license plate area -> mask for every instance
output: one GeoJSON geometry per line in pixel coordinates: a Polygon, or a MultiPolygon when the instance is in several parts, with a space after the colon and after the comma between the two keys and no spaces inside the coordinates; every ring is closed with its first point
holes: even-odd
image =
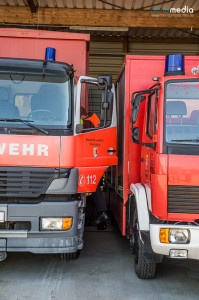
{"type": "Polygon", "coordinates": [[[7,205],[0,205],[0,223],[2,223],[6,221],[7,221],[7,205]]]}

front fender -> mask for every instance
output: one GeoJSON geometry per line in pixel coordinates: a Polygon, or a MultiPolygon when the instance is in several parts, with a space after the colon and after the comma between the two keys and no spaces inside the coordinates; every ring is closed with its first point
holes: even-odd
{"type": "Polygon", "coordinates": [[[140,183],[135,183],[137,184],[131,184],[130,189],[135,197],[137,208],[138,217],[139,225],[139,229],[142,230],[149,231],[149,213],[148,208],[146,191],[144,186],[140,183]]]}
{"type": "Polygon", "coordinates": [[[105,171],[107,170],[108,166],[105,166],[101,167],[92,167],[82,168],[78,168],[79,173],[78,192],[79,193],[91,192],[95,192],[97,188],[99,182],[105,171]]]}

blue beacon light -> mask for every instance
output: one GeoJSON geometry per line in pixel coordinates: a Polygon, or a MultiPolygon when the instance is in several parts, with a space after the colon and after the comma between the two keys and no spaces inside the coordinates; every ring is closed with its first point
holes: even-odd
{"type": "Polygon", "coordinates": [[[184,68],[184,55],[180,54],[171,54],[166,56],[165,67],[165,76],[178,75],[185,75],[184,68]]]}
{"type": "Polygon", "coordinates": [[[54,48],[48,47],[47,49],[46,47],[45,60],[46,61],[55,61],[55,57],[56,49],[54,48]]]}

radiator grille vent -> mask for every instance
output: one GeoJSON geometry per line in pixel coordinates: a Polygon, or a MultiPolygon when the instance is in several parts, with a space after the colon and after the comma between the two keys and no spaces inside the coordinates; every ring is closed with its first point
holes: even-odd
{"type": "Polygon", "coordinates": [[[168,186],[168,212],[171,213],[181,213],[198,214],[199,212],[199,187],[197,186],[170,186],[172,185],[168,186]]]}
{"type": "Polygon", "coordinates": [[[24,167],[0,167],[0,198],[3,197],[38,197],[45,192],[52,181],[55,178],[56,172],[55,168],[40,168],[34,167],[36,168],[24,167]]]}

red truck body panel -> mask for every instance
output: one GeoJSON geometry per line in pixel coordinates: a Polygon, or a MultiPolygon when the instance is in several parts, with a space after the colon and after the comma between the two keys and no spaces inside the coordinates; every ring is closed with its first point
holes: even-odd
{"type": "MultiPolygon", "coordinates": [[[[73,168],[75,167],[79,169],[79,187],[78,192],[90,192],[95,191],[100,179],[105,171],[110,165],[117,164],[117,157],[115,152],[111,155],[106,151],[111,147],[116,150],[116,127],[111,127],[74,136],[46,136],[34,137],[36,136],[3,135],[0,145],[0,157],[2,166],[16,166],[49,167],[73,168]],[[94,151],[97,151],[97,156],[94,156],[94,151]]],[[[0,57],[28,59],[45,59],[45,51],[48,46],[56,49],[56,53],[55,58],[56,62],[64,62],[71,65],[77,69],[74,76],[78,79],[81,75],[88,76],[89,48],[90,35],[86,34],[69,33],[22,29],[0,29],[0,57]]]]}
{"type": "Polygon", "coordinates": [[[111,165],[116,165],[118,161],[116,152],[110,155],[107,151],[110,148],[116,149],[116,127],[107,128],[85,134],[81,134],[76,136],[75,166],[79,168],[79,187],[78,192],[95,191],[100,180],[107,168],[111,165]],[[94,154],[95,149],[97,149],[97,158],[94,154]]]}
{"type": "Polygon", "coordinates": [[[115,90],[110,78],[105,77],[100,80],[103,86],[99,86],[98,79],[88,77],[89,47],[90,35],[22,29],[0,29],[0,67],[1,71],[0,90],[0,194],[1,198],[0,215],[1,229],[5,228],[7,232],[0,233],[2,251],[15,251],[39,253],[71,253],[71,258],[77,258],[83,246],[83,237],[85,220],[86,192],[95,192],[101,178],[108,167],[117,164],[117,148],[116,137],[117,127],[115,95],[115,90]],[[50,59],[45,60],[46,48],[56,48],[55,61],[50,59]],[[96,124],[86,118],[96,115],[96,124]],[[71,223],[65,226],[65,218],[70,218],[71,223]],[[87,112],[82,114],[82,107],[87,112]],[[110,105],[103,105],[103,101],[110,105]]]}
{"type": "MultiPolygon", "coordinates": [[[[134,92],[148,89],[157,83],[151,79],[154,77],[160,77],[164,76],[165,56],[142,56],[128,55],[125,59],[121,72],[125,71],[124,104],[124,117],[125,115],[123,141],[124,153],[121,161],[119,161],[119,168],[123,167],[123,206],[120,202],[114,210],[116,218],[121,231],[124,236],[126,233],[126,205],[130,191],[130,185],[133,183],[137,183],[142,182],[141,176],[142,172],[141,162],[140,159],[142,146],[132,142],[131,137],[131,125],[130,121],[131,109],[131,97],[134,92]],[[124,212],[117,212],[121,210],[124,212]],[[121,221],[121,214],[123,217],[121,221]]],[[[156,146],[156,152],[160,154],[157,157],[153,154],[158,163],[156,161],[156,167],[158,164],[158,176],[151,174],[151,170],[149,170],[150,178],[144,183],[152,185],[152,205],[153,209],[152,213],[163,219],[174,220],[187,220],[192,221],[199,217],[199,215],[193,215],[189,216],[182,214],[167,214],[167,177],[170,184],[181,184],[183,181],[183,185],[195,185],[199,178],[197,169],[193,170],[193,165],[197,165],[195,158],[191,157],[186,156],[186,162],[184,167],[187,171],[183,174],[182,170],[178,171],[178,166],[182,160],[182,155],[176,159],[172,154],[172,158],[168,155],[161,154],[163,146],[162,140],[158,140],[156,146]],[[158,190],[155,187],[159,181],[162,190],[158,190]],[[156,201],[160,196],[160,192],[163,196],[161,201],[156,201]],[[168,177],[167,176],[168,163],[170,165],[170,169],[168,177]]],[[[190,76],[194,77],[190,70],[194,67],[197,67],[199,63],[199,57],[189,56],[191,57],[185,57],[185,76],[178,76],[178,78],[186,78],[186,76],[190,76]]],[[[145,116],[145,104],[141,104],[138,117],[135,126],[142,128],[145,116]]],[[[158,130],[163,132],[163,116],[161,116],[162,120],[159,124],[160,125],[158,130]]],[[[119,74],[117,82],[118,86],[122,74],[119,74]]],[[[140,140],[142,140],[142,133],[140,130],[140,140]]],[[[163,107],[159,107],[159,111],[163,111],[163,107]]],[[[170,79],[169,77],[164,80],[170,79]]]]}
{"type": "Polygon", "coordinates": [[[77,70],[75,74],[78,78],[82,75],[88,75],[88,67],[89,47],[90,35],[86,34],[68,33],[36,30],[20,29],[13,29],[1,28],[0,31],[0,57],[18,58],[33,59],[39,59],[44,60],[45,56],[45,50],[48,46],[56,49],[56,61],[65,62],[74,66],[77,70]]]}
{"type": "MultiPolygon", "coordinates": [[[[0,152],[0,162],[1,166],[30,166],[39,167],[43,166],[50,167],[59,167],[60,138],[61,137],[55,136],[57,137],[51,136],[39,136],[1,135],[0,152]]],[[[71,158],[69,164],[71,164],[71,158]]],[[[70,156],[67,157],[70,158],[70,156]]]]}

